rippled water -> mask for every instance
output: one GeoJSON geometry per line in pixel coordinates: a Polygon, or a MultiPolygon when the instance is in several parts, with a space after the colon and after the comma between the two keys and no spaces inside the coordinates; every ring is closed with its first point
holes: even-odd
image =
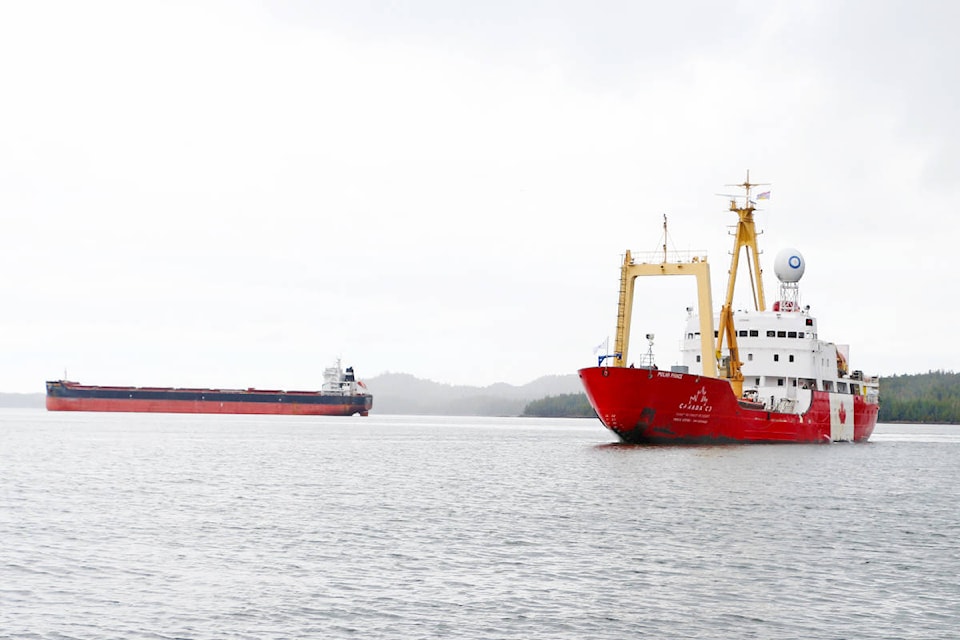
{"type": "Polygon", "coordinates": [[[12,638],[628,638],[955,638],[960,627],[960,427],[880,425],[869,444],[679,447],[619,447],[597,421],[376,416],[348,418],[71,414],[0,410],[0,636],[12,638]]]}

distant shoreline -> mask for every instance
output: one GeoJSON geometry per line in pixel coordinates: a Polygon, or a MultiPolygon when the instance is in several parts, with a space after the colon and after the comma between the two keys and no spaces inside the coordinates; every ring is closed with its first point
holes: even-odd
{"type": "Polygon", "coordinates": [[[45,393],[12,393],[0,392],[0,408],[45,408],[45,393]]]}

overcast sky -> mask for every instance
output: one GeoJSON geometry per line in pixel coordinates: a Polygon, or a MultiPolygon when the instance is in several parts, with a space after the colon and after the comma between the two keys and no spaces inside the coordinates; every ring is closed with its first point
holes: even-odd
{"type": "MultiPolygon", "coordinates": [[[[781,247],[796,247],[808,261],[800,296],[819,319],[820,337],[850,346],[852,368],[882,375],[960,368],[956,263],[960,214],[960,4],[946,1],[528,2],[233,0],[38,2],[0,4],[0,266],[1,391],[41,391],[45,380],[64,376],[90,384],[318,388],[323,368],[340,356],[364,378],[395,371],[450,384],[523,383],[596,363],[593,348],[614,334],[620,261],[624,250],[654,251],[667,214],[674,248],[706,251],[713,266],[714,302],[720,306],[729,258],[727,185],[750,177],[770,184],[771,198],[757,214],[769,302],[777,296],[772,260],[781,247]]],[[[634,333],[655,332],[659,365],[674,363],[688,305],[696,300],[693,281],[640,285],[634,333]]]]}

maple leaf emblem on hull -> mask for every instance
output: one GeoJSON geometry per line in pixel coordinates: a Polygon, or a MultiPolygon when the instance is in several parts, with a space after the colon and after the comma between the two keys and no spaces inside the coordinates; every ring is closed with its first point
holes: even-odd
{"type": "Polygon", "coordinates": [[[842,404],[841,404],[838,411],[838,416],[841,423],[845,423],[846,421],[847,412],[844,405],[842,404]]]}

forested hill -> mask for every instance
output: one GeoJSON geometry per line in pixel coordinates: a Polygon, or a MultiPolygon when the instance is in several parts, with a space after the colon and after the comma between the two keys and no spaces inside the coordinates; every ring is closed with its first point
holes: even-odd
{"type": "Polygon", "coordinates": [[[915,422],[960,424],[960,373],[940,371],[933,371],[923,374],[918,374],[882,377],[880,383],[880,393],[881,403],[879,417],[879,422],[915,422]]]}

